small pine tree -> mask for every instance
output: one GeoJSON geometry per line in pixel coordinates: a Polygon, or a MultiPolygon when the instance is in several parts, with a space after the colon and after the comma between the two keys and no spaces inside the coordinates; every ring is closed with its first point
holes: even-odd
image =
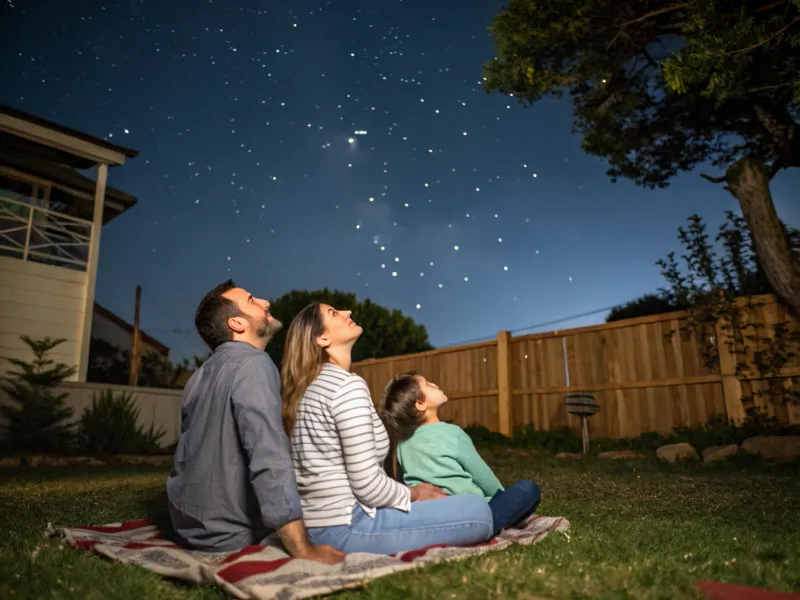
{"type": "Polygon", "coordinates": [[[48,359],[47,354],[66,340],[46,338],[36,341],[24,335],[20,337],[28,346],[36,357],[31,361],[7,358],[18,370],[7,374],[0,385],[13,403],[0,406],[0,413],[5,421],[0,427],[3,445],[10,453],[62,453],[71,448],[74,438],[71,425],[65,422],[73,415],[73,410],[64,403],[68,393],[56,394],[53,389],[76,371],[74,367],[48,359]]]}

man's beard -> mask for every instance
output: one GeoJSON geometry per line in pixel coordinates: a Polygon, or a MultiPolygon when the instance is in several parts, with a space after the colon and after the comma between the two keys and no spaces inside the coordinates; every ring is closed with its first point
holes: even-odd
{"type": "Polygon", "coordinates": [[[266,317],[263,317],[256,322],[254,331],[257,337],[271,339],[276,333],[282,329],[282,323],[274,317],[270,319],[266,317]]]}

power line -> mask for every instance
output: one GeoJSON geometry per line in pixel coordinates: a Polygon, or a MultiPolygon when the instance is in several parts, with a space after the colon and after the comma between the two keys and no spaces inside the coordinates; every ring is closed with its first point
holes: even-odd
{"type": "MultiPolygon", "coordinates": [[[[621,304],[600,308],[590,311],[543,322],[515,329],[510,331],[512,334],[553,325],[569,321],[576,319],[609,311],[621,305],[621,304]]],[[[497,336],[486,336],[479,338],[475,338],[455,343],[450,344],[447,346],[457,346],[493,340],[497,336]]]]}
{"type": "Polygon", "coordinates": [[[557,324],[568,321],[609,311],[620,305],[612,305],[614,306],[605,307],[586,312],[541,323],[513,330],[511,330],[511,333],[515,333],[557,324]]]}

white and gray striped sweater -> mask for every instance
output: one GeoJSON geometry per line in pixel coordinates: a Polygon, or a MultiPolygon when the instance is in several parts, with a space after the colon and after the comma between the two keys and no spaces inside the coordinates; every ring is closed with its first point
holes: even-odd
{"type": "Polygon", "coordinates": [[[302,505],[304,522],[307,527],[349,525],[353,508],[357,500],[368,515],[375,517],[375,508],[388,507],[410,511],[410,489],[392,479],[384,472],[383,463],[389,451],[389,436],[374,407],[367,384],[364,379],[330,363],[322,366],[320,373],[305,392],[299,404],[295,423],[292,432],[292,458],[302,505]]]}

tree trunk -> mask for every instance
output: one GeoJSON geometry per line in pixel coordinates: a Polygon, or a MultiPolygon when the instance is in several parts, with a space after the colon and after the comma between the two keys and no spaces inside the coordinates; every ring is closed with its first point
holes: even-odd
{"type": "Polygon", "coordinates": [[[725,180],[729,190],[738,201],[741,207],[743,216],[751,232],[758,260],[773,290],[780,301],[790,308],[794,314],[800,316],[800,262],[793,252],[775,209],[770,192],[768,174],[762,162],[753,158],[742,158],[727,169],[725,180]]]}

